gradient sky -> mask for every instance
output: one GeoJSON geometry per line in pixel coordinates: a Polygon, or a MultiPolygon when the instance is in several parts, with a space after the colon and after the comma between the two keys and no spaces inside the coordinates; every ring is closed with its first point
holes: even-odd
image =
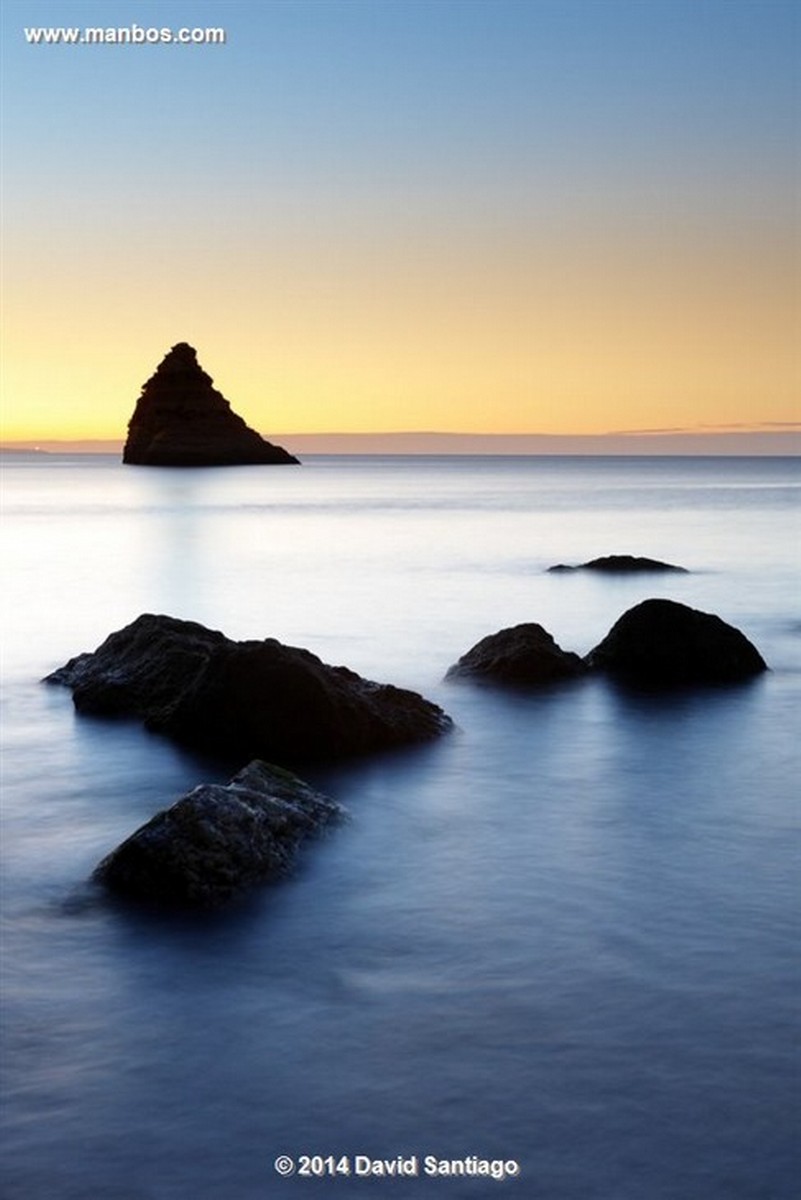
{"type": "Polygon", "coordinates": [[[172,343],[186,339],[235,409],[262,432],[424,429],[555,433],[798,422],[799,418],[799,180],[801,5],[777,0],[256,0],[72,3],[5,0],[3,7],[3,438],[122,437],[140,388],[172,343]],[[30,46],[22,27],[133,24],[143,26],[224,26],[225,46],[30,46]]]}

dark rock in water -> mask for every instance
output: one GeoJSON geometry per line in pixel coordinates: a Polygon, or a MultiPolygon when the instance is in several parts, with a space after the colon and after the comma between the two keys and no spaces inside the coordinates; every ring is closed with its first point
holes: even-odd
{"type": "Polygon", "coordinates": [[[148,728],[210,753],[288,763],[338,759],[432,739],[451,728],[450,718],[437,706],[411,691],[367,680],[344,667],[331,667],[306,650],[284,645],[276,640],[236,642],[197,623],[145,613],[124,629],[112,633],[95,652],[78,655],[46,679],[70,687],[78,711],[103,715],[130,715],[142,719],[148,728]]]}
{"type": "Polygon", "coordinates": [[[291,464],[299,461],[284,449],[265,440],[232,411],[228,402],[212,385],[214,380],[198,365],[195,348],[180,342],[170,350],[153,375],[144,385],[128,428],[128,435],[123,454],[123,463],[156,466],[216,466],[258,464],[291,464]]]}
{"type": "Polygon", "coordinates": [[[548,568],[548,572],[570,572],[580,570],[591,570],[603,573],[618,574],[660,572],[667,572],[688,573],[685,568],[645,557],[626,555],[610,555],[597,558],[575,566],[560,564],[548,568]]]}
{"type": "Polygon", "coordinates": [[[211,630],[198,623],[144,613],[129,625],[110,634],[96,651],[79,654],[47,677],[46,682],[65,685],[72,689],[75,706],[79,711],[97,715],[138,717],[157,728],[167,721],[179,698],[200,680],[214,655],[233,645],[221,632],[211,630]]]}
{"type": "Polygon", "coordinates": [[[648,599],[623,614],[600,644],[588,654],[585,661],[590,668],[603,671],[635,683],[662,685],[733,682],[745,679],[767,670],[764,660],[744,634],[717,617],[667,599],[648,599]]]}
{"type": "Polygon", "coordinates": [[[114,893],[161,907],[217,907],[240,896],[258,884],[275,881],[289,874],[300,843],[342,815],[340,807],[292,774],[263,762],[253,761],[226,785],[202,784],[142,826],[99,864],[92,878],[114,893]]]}
{"type": "Polygon", "coordinates": [[[583,660],[574,653],[562,650],[544,628],[533,622],[508,628],[483,638],[464,655],[447,671],[446,679],[468,678],[515,685],[539,685],[577,676],[586,670],[583,660]]]}

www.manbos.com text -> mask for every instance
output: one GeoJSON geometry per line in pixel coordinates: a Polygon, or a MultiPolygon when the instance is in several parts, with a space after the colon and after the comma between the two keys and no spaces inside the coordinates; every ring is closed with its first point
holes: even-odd
{"type": "Polygon", "coordinates": [[[25,41],[31,45],[116,45],[125,44],[136,45],[171,44],[184,46],[213,45],[225,45],[227,38],[226,29],[219,27],[183,27],[176,29],[165,27],[144,27],[133,24],[121,27],[27,27],[23,29],[25,41]]]}

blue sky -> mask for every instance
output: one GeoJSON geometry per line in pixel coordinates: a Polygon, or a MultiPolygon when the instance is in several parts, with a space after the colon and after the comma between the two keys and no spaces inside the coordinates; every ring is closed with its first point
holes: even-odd
{"type": "MultiPolygon", "coordinates": [[[[307,428],[337,417],[362,428],[371,402],[382,427],[404,427],[404,403],[430,427],[476,427],[484,394],[506,430],[554,428],[556,398],[584,397],[588,429],[601,427],[620,371],[626,404],[608,416],[613,426],[674,424],[658,376],[667,372],[680,424],[697,408],[712,423],[791,419],[791,257],[798,228],[800,5],[780,2],[580,0],[317,0],[133,3],[6,3],[3,8],[4,239],[10,254],[5,283],[13,399],[47,419],[40,393],[48,374],[31,361],[37,337],[51,325],[64,396],[76,398],[92,371],[93,330],[108,344],[110,313],[129,333],[113,337],[119,363],[143,377],[172,341],[188,337],[209,346],[229,381],[256,403],[259,377],[284,390],[307,428]],[[29,46],[21,31],[32,26],[129,26],[223,26],[225,46],[29,46]],[[259,326],[278,348],[247,366],[242,357],[259,326]],[[589,346],[594,368],[571,377],[570,343],[589,346]],[[638,346],[638,370],[625,374],[626,322],[638,346]],[[707,355],[693,332],[705,305],[711,316],[707,355]],[[464,306],[470,292],[486,296],[485,324],[464,306]],[[765,325],[743,362],[743,332],[765,325]],[[527,348],[525,330],[548,327],[541,343],[527,348]],[[435,329],[443,347],[439,371],[435,329]],[[347,394],[355,408],[342,418],[347,394]]],[[[108,368],[107,387],[131,389],[126,375],[108,368]]],[[[55,406],[50,417],[57,426],[68,415],[55,406]]]]}

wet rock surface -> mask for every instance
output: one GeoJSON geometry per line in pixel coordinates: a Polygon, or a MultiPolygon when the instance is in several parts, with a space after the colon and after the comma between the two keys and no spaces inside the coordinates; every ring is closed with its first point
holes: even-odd
{"type": "Polygon", "coordinates": [[[750,678],[768,669],[760,653],[744,634],[715,615],[702,612],[668,599],[648,599],[622,614],[605,638],[585,657],[588,667],[634,683],[648,685],[675,685],[709,683],[729,683],[750,678]]]}
{"type": "Polygon", "coordinates": [[[175,466],[279,465],[298,463],[297,459],[284,449],[265,440],[231,409],[230,404],[213,385],[213,379],[198,365],[195,348],[185,343],[177,343],[168,353],[143,388],[128,427],[128,434],[123,453],[123,462],[132,465],[175,466]]]}
{"type": "Polygon", "coordinates": [[[309,651],[272,640],[236,642],[197,623],[161,615],[143,614],[128,626],[111,634],[95,652],[80,654],[47,677],[46,681],[71,687],[77,710],[97,715],[138,717],[151,729],[205,752],[243,759],[257,758],[287,764],[346,758],[433,739],[453,727],[443,710],[413,691],[367,680],[345,667],[327,665],[309,651]]]}
{"type": "Polygon", "coordinates": [[[291,773],[263,762],[253,761],[227,784],[202,784],[159,813],[118,846],[96,868],[92,879],[114,894],[156,907],[213,909],[241,897],[257,885],[274,882],[291,873],[300,844],[342,816],[342,808],[291,773]]]}
{"type": "Polygon", "coordinates": [[[547,631],[540,624],[525,623],[493,633],[482,639],[450,667],[446,675],[447,680],[465,679],[521,686],[535,686],[575,677],[584,673],[586,669],[582,660],[577,654],[562,650],[547,631]]]}

